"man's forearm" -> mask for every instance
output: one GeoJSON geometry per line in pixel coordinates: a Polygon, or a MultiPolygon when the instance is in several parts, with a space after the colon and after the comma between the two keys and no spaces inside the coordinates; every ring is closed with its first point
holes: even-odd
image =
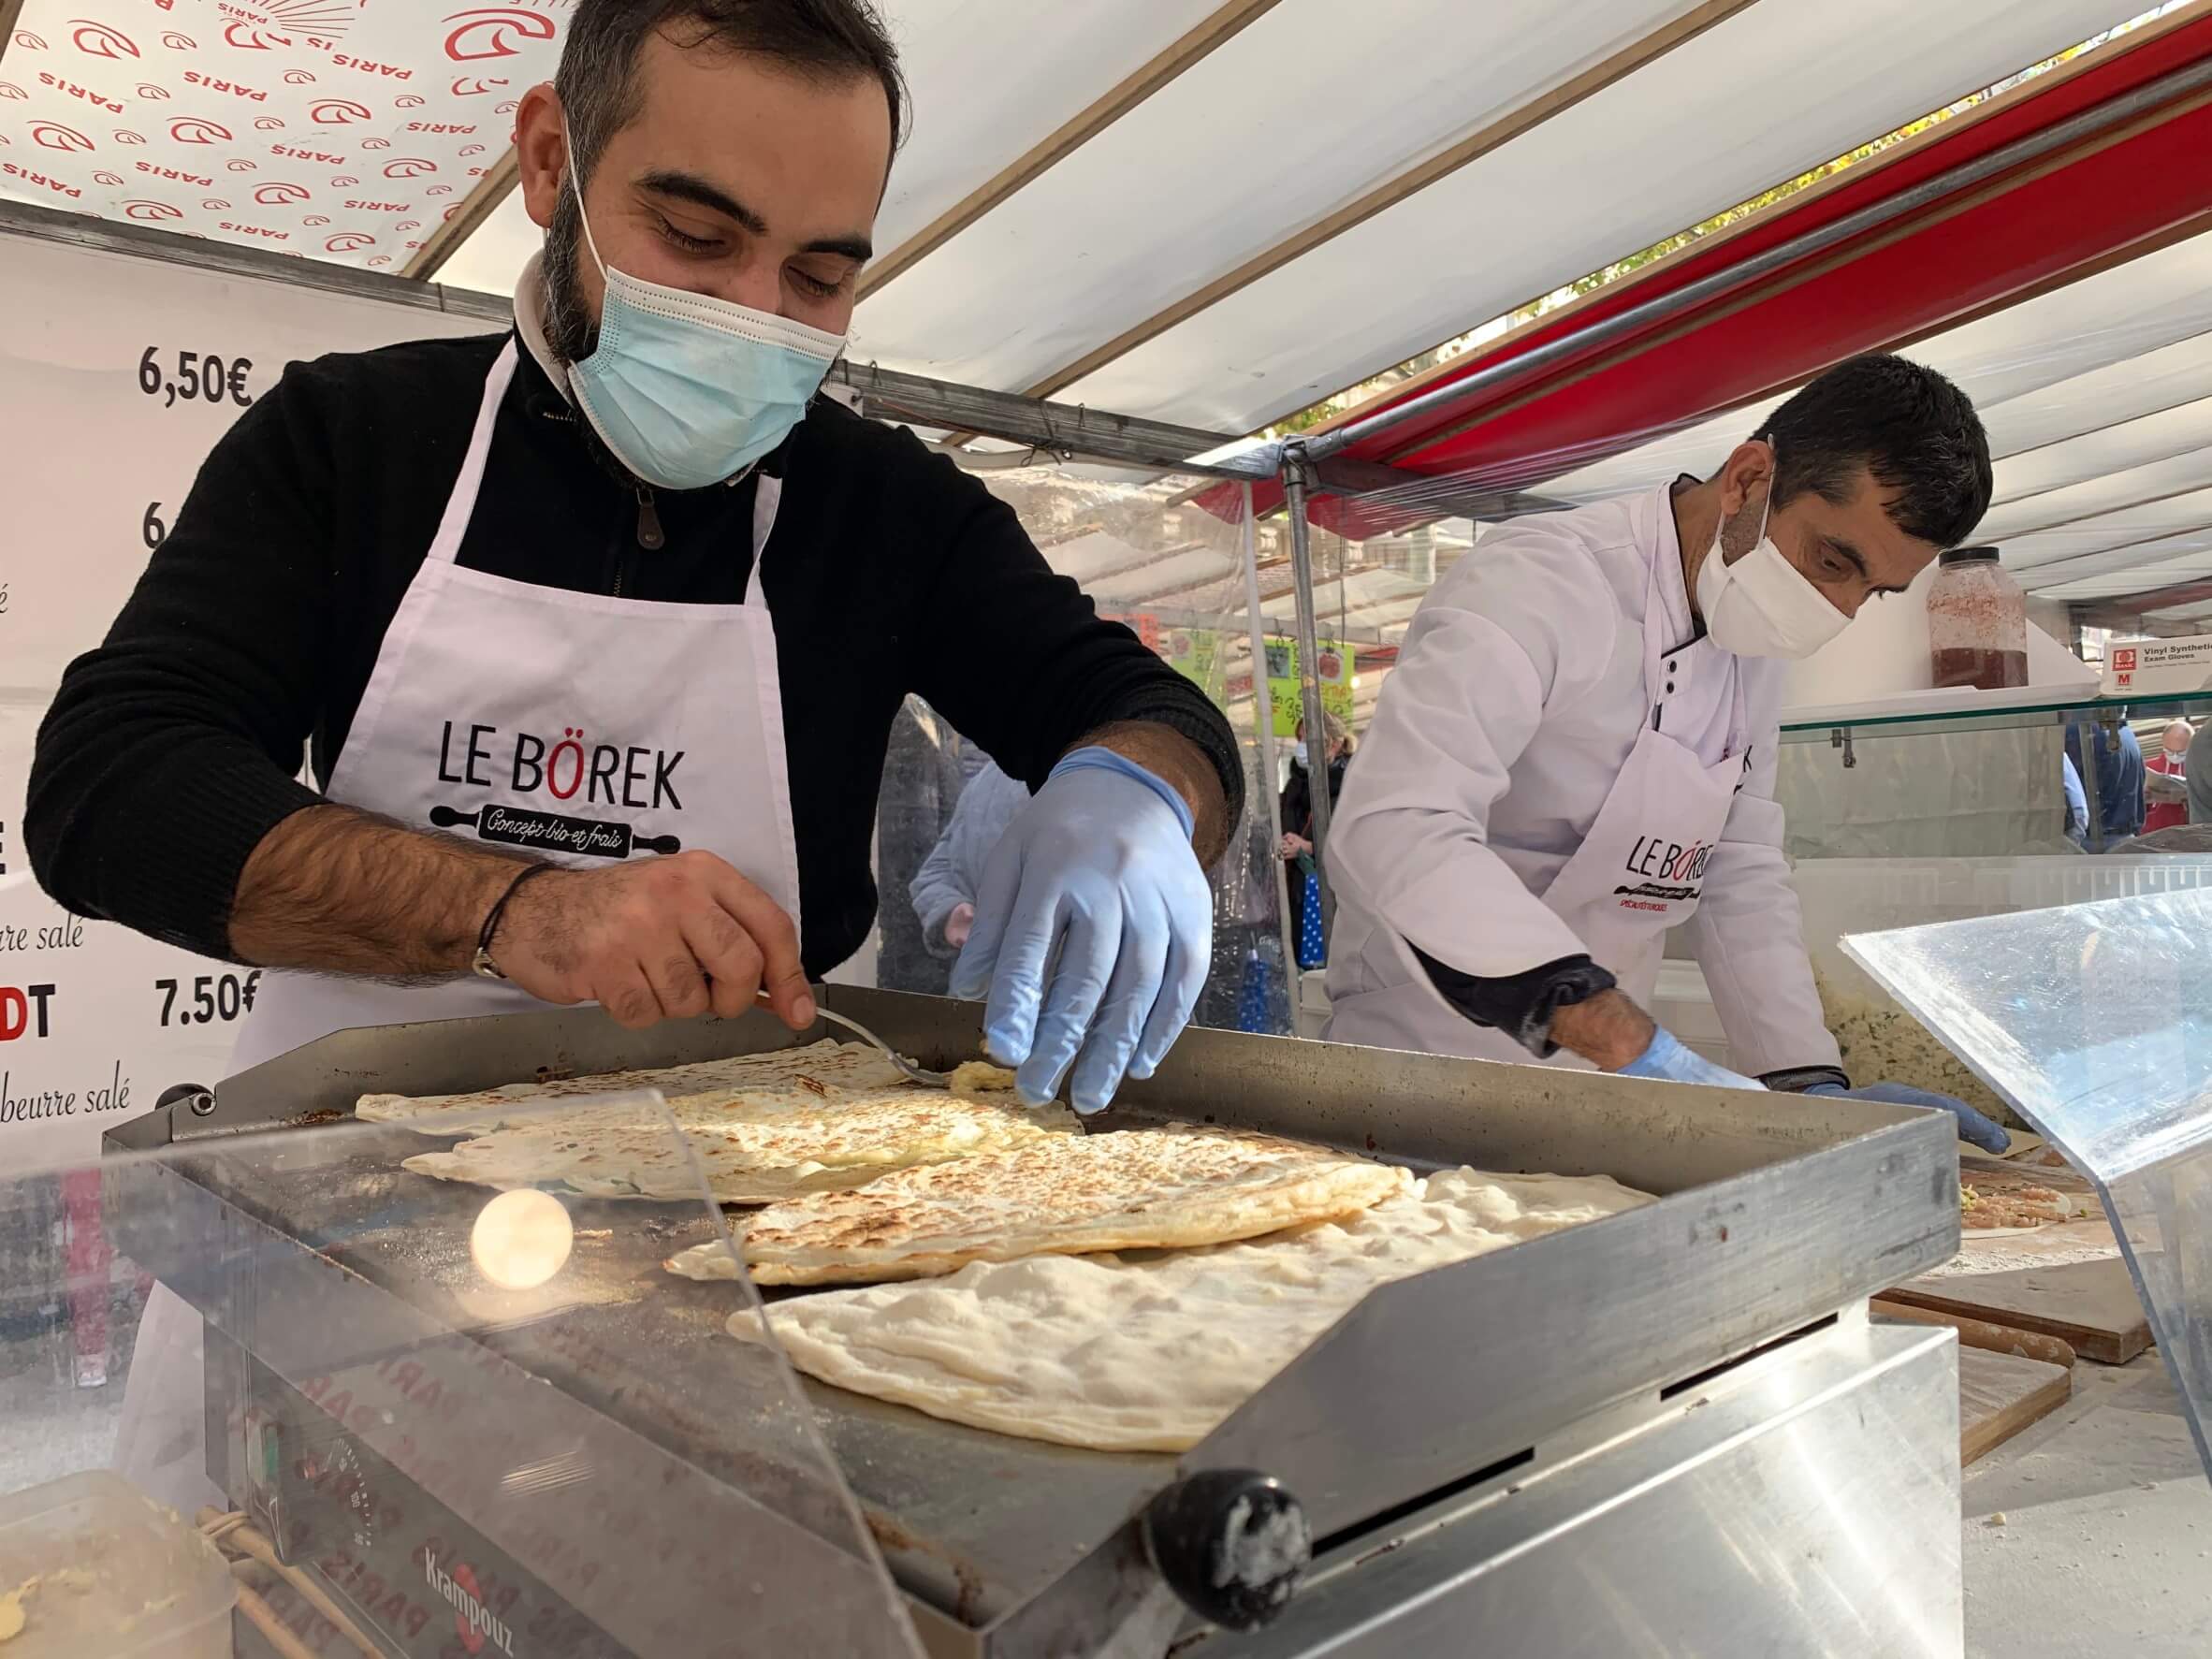
{"type": "Polygon", "coordinates": [[[1076,747],[1095,745],[1108,748],[1153,772],[1174,788],[1190,807],[1194,817],[1193,850],[1201,866],[1210,868],[1226,851],[1230,829],[1220,776],[1212,761],[1198,744],[1169,727],[1142,720],[1112,723],[1086,735],[1076,747]]]}
{"type": "Polygon", "coordinates": [[[519,869],[518,859],[446,836],[418,831],[345,807],[318,805],[284,818],[259,841],[241,872],[228,925],[232,952],[252,965],[405,980],[444,980],[467,971],[483,920],[519,869]]]}
{"type": "Polygon", "coordinates": [[[1656,1030],[1654,1021],[1627,996],[1617,990],[1607,990],[1580,1003],[1560,1007],[1551,1017],[1550,1037],[1561,1046],[1591,1061],[1604,1070],[1616,1071],[1637,1060],[1650,1047],[1656,1030]]]}

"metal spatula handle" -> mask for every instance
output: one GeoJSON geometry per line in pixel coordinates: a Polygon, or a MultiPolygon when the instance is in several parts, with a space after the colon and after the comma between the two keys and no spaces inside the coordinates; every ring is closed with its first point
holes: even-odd
{"type": "MultiPolygon", "coordinates": [[[[857,1022],[822,1006],[817,999],[818,1017],[851,1032],[879,1049],[901,1073],[913,1083],[928,1087],[949,1089],[952,1082],[947,1074],[921,1068],[896,1052],[882,1039],[857,1022]]],[[[768,997],[762,991],[757,999],[764,1006],[768,1005],[768,997]]]]}

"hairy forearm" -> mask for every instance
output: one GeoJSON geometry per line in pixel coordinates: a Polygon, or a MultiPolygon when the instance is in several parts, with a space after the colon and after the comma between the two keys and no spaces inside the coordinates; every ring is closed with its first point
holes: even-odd
{"type": "Polygon", "coordinates": [[[1113,722],[1086,735],[1075,748],[1096,745],[1108,748],[1153,772],[1177,791],[1191,808],[1194,819],[1193,850],[1201,866],[1211,868],[1226,851],[1230,831],[1220,776],[1202,749],[1174,730],[1147,720],[1113,722]]]}
{"type": "Polygon", "coordinates": [[[1617,1070],[1639,1058],[1651,1044],[1656,1028],[1652,1019],[1625,994],[1610,989],[1579,1003],[1560,1007],[1552,1016],[1550,1034],[1555,1042],[1608,1071],[1617,1070]]]}
{"type": "Polygon", "coordinates": [[[258,843],[240,874],[229,924],[230,947],[241,961],[259,966],[405,980],[446,979],[467,971],[483,920],[518,871],[518,859],[446,836],[419,831],[349,808],[321,805],[298,811],[278,823],[258,843]]]}

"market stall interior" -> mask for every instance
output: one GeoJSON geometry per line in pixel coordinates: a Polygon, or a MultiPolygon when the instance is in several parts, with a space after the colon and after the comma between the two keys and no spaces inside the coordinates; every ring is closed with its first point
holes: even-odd
{"type": "MultiPolygon", "coordinates": [[[[1049,560],[1204,688],[1247,735],[1253,801],[1273,803],[1293,730],[1364,725],[1420,599],[1502,517],[1653,488],[1724,453],[1805,379],[1854,352],[1900,349],[1951,375],[1982,411],[1997,469],[1986,540],[2021,593],[2023,685],[1938,688],[1924,589],[1806,667],[1783,731],[1797,882],[1832,1026],[1863,1055],[2045,1130],[2082,1174],[1967,1168],[1943,1120],[1861,1101],[1768,1098],[1292,1041],[1320,1006],[1291,949],[1279,832],[1260,809],[1219,875],[1209,1019],[1087,1132],[990,1103],[900,1105],[897,1146],[764,1155],[739,1132],[704,1134],[677,1070],[799,1049],[763,1015],[629,1034],[587,1012],[345,1031],[229,1079],[164,1054],[129,1122],[84,1114],[67,1171],[0,1188],[7,1238],[67,1239],[70,1265],[0,1285],[7,1346],[107,1328],[110,1276],[158,1276],[204,1315],[209,1514],[160,1517],[143,1549],[176,1572],[113,1603],[51,1540],[119,1536],[114,1490],[43,1484],[109,1459],[52,1432],[4,1466],[36,1500],[0,1516],[0,1642],[96,1608],[221,1654],[479,1652],[766,1652],[1269,1655],[1498,1651],[1961,1652],[1960,1455],[2002,1430],[1963,1421],[1953,1329],[1870,1315],[1870,1298],[1986,1327],[1994,1311],[1948,1279],[1977,1203],[2040,1232],[2103,1226],[2134,1321],[2147,1295],[2203,1448],[2202,1292],[2188,1113],[2154,1101],[2164,1145],[2076,1138],[2030,1060],[2057,973],[2120,924],[2059,939],[2033,916],[2117,899],[2147,939],[2182,938],[2212,859],[2114,855],[2099,771],[2123,727],[2212,716],[2212,660],[2134,679],[2106,637],[2190,633],[2212,608],[2212,0],[1967,0],[1822,7],[1777,0],[1605,0],[1569,31],[1532,0],[1455,33],[1428,7],[1232,0],[1099,9],[977,0],[956,17],[894,4],[919,109],[832,395],[915,429],[1014,505],[1049,560]],[[1929,994],[1958,959],[1841,946],[1847,933],[1978,920],[1986,964],[2042,964],[2045,982],[1929,994]],[[1228,1142],[1221,1181],[1139,1185],[1069,1146],[1170,1132],[1228,1142]],[[1088,1184],[1065,1215],[1006,1174],[1050,1161],[1088,1184]],[[1528,1227],[1527,1180],[1583,1183],[1528,1227]],[[2070,841],[2061,751],[2093,806],[2070,841]],[[1192,1301],[1198,1283],[1294,1288],[1192,1301]],[[969,1294],[997,1273],[1030,1297],[969,1294]]],[[[562,20],[540,6],[458,12],[413,42],[389,19],[295,4],[194,22],[150,0],[95,22],[51,0],[0,0],[0,293],[25,317],[79,285],[206,284],[210,312],[285,292],[380,313],[371,340],[504,327],[515,273],[536,242],[492,134],[558,51],[562,20]],[[395,70],[342,97],[317,77],[395,70]]],[[[83,385],[124,385],[136,410],[236,413],[263,385],[239,352],[149,345],[108,320],[36,335],[38,399],[1,404],[10,499],[124,500],[89,466],[109,434],[70,427],[83,385]]],[[[959,740],[918,709],[914,765],[887,779],[876,849],[886,919],[823,998],[932,1069],[975,1060],[976,1010],[911,994],[939,946],[897,913],[961,787],[959,740]]],[[[2196,1065],[2190,988],[2127,1004],[2140,1060],[2196,1065]]],[[[0,1375],[44,1424],[109,1380],[78,1343],[68,1369],[0,1375]]],[[[36,709],[65,653],[7,642],[0,717],[36,709]]],[[[1725,1058],[1694,968],[1675,964],[1665,1024],[1725,1058]]],[[[166,508],[144,490],[105,542],[157,546],[166,508]]],[[[843,1085],[800,1070],[776,1097],[811,1123],[843,1085]]],[[[6,565],[23,610],[70,579],[6,565]]],[[[202,1032],[252,990],[215,976],[202,1032]]]]}

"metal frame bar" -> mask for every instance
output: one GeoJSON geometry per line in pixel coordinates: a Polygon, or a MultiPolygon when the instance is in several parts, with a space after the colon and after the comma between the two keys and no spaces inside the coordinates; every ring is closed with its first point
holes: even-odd
{"type": "Polygon", "coordinates": [[[1948,196],[2177,99],[2212,86],[2212,60],[2184,66],[2123,95],[1944,171],[1920,183],[1641,303],[1394,405],[1304,440],[1307,453],[1317,461],[1367,439],[1466,401],[1470,397],[1515,383],[1681,313],[1948,196]]]}
{"type": "Polygon", "coordinates": [[[1328,783],[1326,719],[1317,670],[1318,652],[1317,618],[1307,515],[1312,479],[1304,445],[1294,443],[1285,447],[1282,477],[1288,520],[1293,576],[1302,720],[1307,735],[1309,796],[1312,808],[1314,857],[1319,882],[1324,939],[1333,935],[1334,897],[1324,862],[1332,810],[1328,783]],[[1317,742],[1322,761],[1317,772],[1313,763],[1317,742]]]}
{"type": "Polygon", "coordinates": [[[436,273],[484,224],[519,183],[518,150],[512,143],[459,205],[458,210],[429,237],[400,272],[405,278],[427,281],[436,273]]]}
{"type": "Polygon", "coordinates": [[[512,320],[512,302],[500,297],[314,260],[293,259],[274,253],[0,199],[0,234],[52,241],[97,252],[141,257],[235,277],[256,279],[369,299],[480,318],[504,328],[512,320]]]}
{"type": "Polygon", "coordinates": [[[1272,696],[1265,670],[1265,622],[1258,583],[1257,520],[1250,485],[1243,490],[1244,517],[1240,533],[1243,581],[1246,602],[1255,729],[1266,785],[1264,807],[1272,830],[1270,855],[1274,873],[1271,886],[1278,899],[1278,931],[1283,950],[1286,1000],[1295,1024],[1301,1006],[1300,968],[1294,949],[1288,875],[1279,850],[1284,829],[1280,809],[1280,773],[1273,732],[1272,696]]]}
{"type": "Polygon", "coordinates": [[[862,274],[858,286],[861,298],[878,291],[1195,66],[1274,7],[1278,0],[1229,0],[918,232],[876,259],[862,274]]]}

